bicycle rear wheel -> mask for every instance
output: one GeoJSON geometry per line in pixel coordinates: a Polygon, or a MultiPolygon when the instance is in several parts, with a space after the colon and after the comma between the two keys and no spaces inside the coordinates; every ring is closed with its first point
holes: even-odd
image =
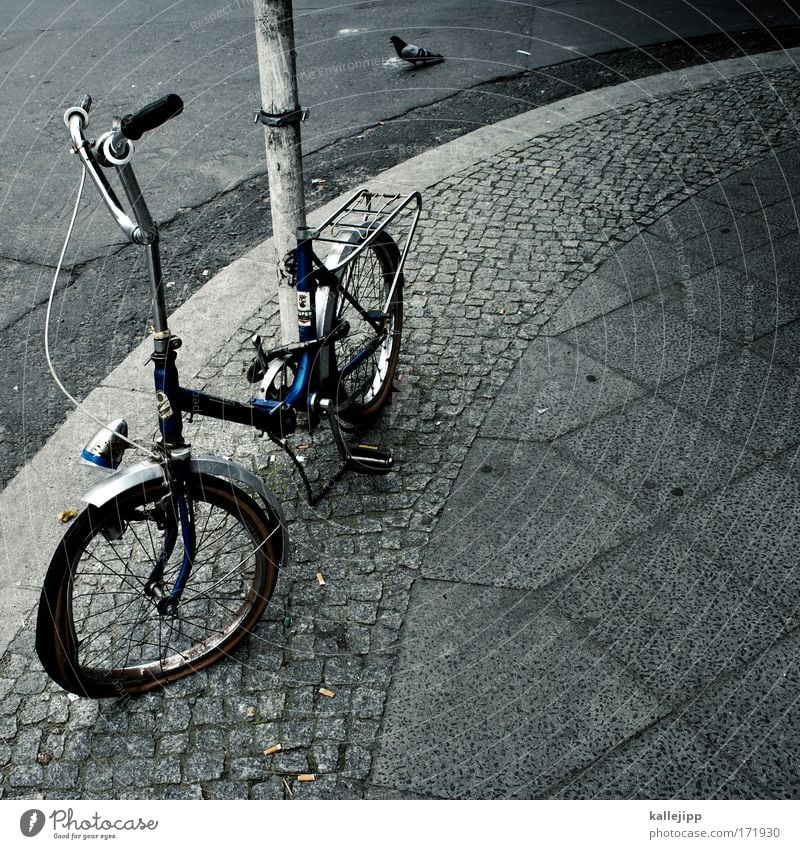
{"type": "Polygon", "coordinates": [[[170,612],[159,612],[158,600],[171,592],[183,561],[183,545],[174,506],[160,479],[134,486],[100,508],[89,505],[75,520],[56,551],[47,573],[38,612],[36,650],[47,672],[66,690],[91,697],[126,696],[141,693],[205,667],[228,654],[254,627],[275,588],[282,530],[279,522],[267,516],[249,495],[228,481],[204,474],[193,474],[187,485],[187,501],[195,527],[196,549],[188,582],[177,606],[170,612]],[[160,558],[165,564],[156,592],[146,587],[160,558]]]}
{"type": "MultiPolygon", "coordinates": [[[[332,290],[325,306],[324,332],[328,332],[344,320],[350,325],[348,334],[327,347],[327,380],[336,403],[339,419],[354,424],[366,424],[376,417],[389,399],[399,356],[403,317],[402,293],[403,280],[401,274],[388,301],[399,263],[399,250],[388,234],[381,232],[364,252],[347,263],[337,273],[340,285],[332,290]]],[[[354,233],[338,259],[346,258],[365,238],[364,234],[354,233]]]]}

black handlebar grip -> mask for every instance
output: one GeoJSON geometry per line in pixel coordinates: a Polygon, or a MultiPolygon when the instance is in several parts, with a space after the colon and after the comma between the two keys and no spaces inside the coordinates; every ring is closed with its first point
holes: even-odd
{"type": "Polygon", "coordinates": [[[139,140],[143,134],[160,126],[170,119],[180,114],[183,110],[183,101],[177,94],[169,94],[147,105],[135,114],[128,114],[121,119],[120,127],[121,135],[130,140],[139,140]]]}

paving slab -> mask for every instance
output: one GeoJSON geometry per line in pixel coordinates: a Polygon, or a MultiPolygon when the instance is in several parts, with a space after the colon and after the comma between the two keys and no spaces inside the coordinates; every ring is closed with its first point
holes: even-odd
{"type": "Polygon", "coordinates": [[[757,276],[770,283],[797,287],[797,267],[800,262],[800,234],[793,232],[780,237],[772,239],[769,243],[749,251],[745,255],[744,259],[748,274],[757,276]]]}
{"type": "Polygon", "coordinates": [[[796,369],[800,359],[800,321],[796,320],[780,327],[771,332],[766,334],[753,345],[753,351],[762,357],[770,364],[775,364],[783,366],[789,369],[796,369]]]}
{"type": "Polygon", "coordinates": [[[667,529],[652,535],[639,537],[546,589],[548,600],[657,696],[663,704],[674,707],[711,684],[721,673],[734,671],[755,658],[785,632],[781,616],[748,582],[730,573],[690,540],[667,529]]]}
{"type": "Polygon", "coordinates": [[[775,363],[769,363],[744,347],[735,355],[703,367],[662,387],[662,394],[673,403],[689,410],[726,434],[749,451],[758,451],[769,458],[800,442],[800,409],[796,401],[800,385],[800,374],[775,363]]]}
{"type": "Polygon", "coordinates": [[[750,214],[745,214],[729,223],[709,228],[685,240],[684,244],[687,250],[700,254],[710,253],[716,264],[728,261],[740,264],[746,261],[746,256],[749,251],[769,243],[784,234],[777,222],[770,222],[759,216],[757,210],[750,214]]]}
{"type": "MultiPolygon", "coordinates": [[[[788,197],[796,187],[793,164],[789,158],[784,165],[779,155],[772,154],[741,170],[718,181],[713,188],[706,193],[707,198],[725,207],[743,212],[757,212],[763,209],[766,202],[773,203],[788,197]]],[[[794,157],[794,152],[788,152],[788,157],[794,157]]]]}
{"type": "Polygon", "coordinates": [[[612,313],[565,332],[560,338],[572,345],[579,351],[584,352],[604,362],[613,369],[644,385],[655,387],[673,380],[699,366],[733,354],[736,349],[727,341],[717,337],[668,308],[672,303],[665,291],[634,302],[612,313]]]}
{"type": "Polygon", "coordinates": [[[740,764],[720,753],[706,737],[678,716],[668,716],[601,758],[554,793],[552,797],[562,799],[771,799],[767,786],[758,783],[740,764]]]}
{"type": "Polygon", "coordinates": [[[568,336],[560,338],[543,337],[531,343],[505,384],[502,392],[481,426],[481,436],[530,441],[551,441],[592,421],[611,409],[624,406],[630,401],[644,394],[645,389],[613,371],[604,363],[587,354],[568,336]]]}
{"type": "Polygon", "coordinates": [[[629,301],[635,301],[647,295],[658,292],[687,277],[692,276],[713,265],[713,257],[706,253],[687,250],[672,238],[664,237],[643,230],[636,236],[617,248],[612,256],[595,272],[598,278],[611,282],[628,295],[629,301]]]}
{"type": "Polygon", "coordinates": [[[624,538],[646,531],[649,521],[634,505],[597,480],[588,479],[582,469],[570,465],[545,446],[524,442],[518,443],[477,439],[472,446],[434,533],[430,536],[421,573],[427,578],[534,589],[590,562],[600,551],[616,547],[624,538]]]}
{"type": "Polygon", "coordinates": [[[543,334],[550,336],[557,336],[568,330],[592,320],[612,313],[618,308],[631,302],[631,294],[618,286],[616,276],[612,273],[604,273],[602,265],[600,270],[587,278],[574,290],[546,323],[542,329],[543,334]]]}
{"type": "Polygon", "coordinates": [[[753,275],[749,277],[734,265],[721,264],[674,287],[668,296],[668,305],[686,319],[702,327],[717,338],[723,338],[741,344],[748,344],[800,317],[800,293],[793,285],[768,282],[753,275]]]}
{"type": "Polygon", "coordinates": [[[684,244],[689,240],[702,236],[718,228],[735,228],[737,219],[742,220],[745,226],[758,219],[734,207],[714,201],[719,196],[712,189],[703,191],[666,213],[656,222],[647,228],[647,232],[672,243],[684,244]]]}
{"type": "Polygon", "coordinates": [[[800,634],[795,632],[769,645],[742,675],[729,680],[705,694],[684,713],[684,718],[708,744],[722,755],[735,762],[770,790],[770,799],[797,799],[800,794],[800,779],[796,769],[800,744],[800,698],[800,634]]]}
{"type": "Polygon", "coordinates": [[[800,558],[800,480],[786,462],[774,462],[755,469],[679,516],[671,525],[693,540],[693,545],[702,547],[729,572],[756,590],[781,613],[788,628],[800,625],[800,571],[796,568],[800,558]]]}
{"type": "Polygon", "coordinates": [[[404,642],[390,690],[384,727],[372,777],[375,784],[438,798],[534,798],[543,794],[565,772],[590,763],[602,750],[621,742],[658,716],[657,700],[637,688],[620,667],[555,613],[550,612],[529,592],[420,580],[413,589],[404,642]]]}
{"type": "Polygon", "coordinates": [[[553,445],[561,455],[582,466],[588,478],[596,477],[612,484],[630,504],[652,517],[670,512],[691,509],[692,500],[721,488],[730,480],[763,462],[759,456],[745,450],[732,439],[661,397],[651,395],[639,399],[577,431],[557,440],[553,445]]]}
{"type": "Polygon", "coordinates": [[[783,235],[796,234],[800,231],[800,222],[798,215],[800,208],[794,194],[786,199],[764,205],[759,212],[753,214],[762,216],[783,235]]]}

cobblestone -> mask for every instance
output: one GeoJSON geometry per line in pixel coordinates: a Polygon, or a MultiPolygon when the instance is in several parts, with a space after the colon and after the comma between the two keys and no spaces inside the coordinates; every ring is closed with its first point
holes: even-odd
{"type": "Polygon", "coordinates": [[[16,683],[14,688],[16,693],[20,695],[28,695],[40,693],[44,690],[46,682],[38,672],[32,672],[21,677],[16,683]]]}
{"type": "Polygon", "coordinates": [[[309,771],[310,767],[307,753],[304,751],[281,751],[274,756],[270,765],[273,770],[280,774],[301,774],[309,771]]]}
{"type": "Polygon", "coordinates": [[[177,784],[181,782],[181,767],[179,761],[172,757],[162,757],[154,760],[153,765],[153,782],[158,785],[167,784],[177,784]]]}
{"type": "Polygon", "coordinates": [[[163,798],[167,800],[198,800],[203,799],[202,787],[198,784],[190,785],[176,787],[166,787],[163,798]]]}
{"type": "Polygon", "coordinates": [[[135,758],[128,761],[124,770],[114,770],[113,785],[115,789],[120,789],[133,788],[149,785],[153,780],[154,769],[152,760],[136,759],[135,758]]]}
{"type": "Polygon", "coordinates": [[[14,695],[10,696],[7,696],[0,701],[0,722],[4,717],[16,714],[19,707],[22,701],[22,697],[14,695]]]}
{"type": "Polygon", "coordinates": [[[370,750],[364,746],[355,744],[348,744],[346,752],[345,763],[343,773],[344,777],[355,779],[365,779],[368,775],[371,767],[372,757],[370,750]]]}
{"type": "Polygon", "coordinates": [[[243,780],[251,780],[255,779],[261,781],[272,771],[273,765],[267,763],[265,758],[246,757],[244,758],[234,758],[230,763],[230,768],[229,773],[231,778],[243,780]]]}
{"type": "Polygon", "coordinates": [[[249,789],[247,783],[243,781],[238,782],[230,781],[214,781],[209,784],[207,798],[214,800],[235,800],[247,798],[249,789]]]}
{"type": "Polygon", "coordinates": [[[352,702],[352,708],[354,716],[358,718],[370,718],[379,719],[383,713],[383,707],[385,699],[385,693],[381,690],[375,690],[358,688],[354,691],[352,702]]]}
{"type": "Polygon", "coordinates": [[[16,733],[17,727],[17,723],[16,716],[12,715],[13,716],[0,717],[0,739],[9,740],[13,739],[16,733]]]}
{"type": "Polygon", "coordinates": [[[189,746],[189,735],[185,733],[160,737],[157,741],[157,751],[162,755],[178,755],[187,751],[189,746]]]}
{"type": "Polygon", "coordinates": [[[285,791],[283,783],[280,779],[270,779],[272,780],[257,783],[251,787],[251,794],[253,799],[268,800],[283,800],[285,795],[285,791]]]}
{"type": "Polygon", "coordinates": [[[28,764],[26,765],[18,764],[12,767],[10,774],[10,785],[15,788],[40,785],[43,777],[43,770],[41,766],[37,764],[28,764]]]}
{"type": "Polygon", "coordinates": [[[88,795],[106,796],[111,790],[113,782],[113,771],[111,766],[107,764],[98,762],[86,762],[80,771],[80,781],[81,787],[86,789],[88,795]]]}
{"type": "Polygon", "coordinates": [[[223,775],[224,767],[224,752],[199,752],[188,757],[183,772],[184,781],[201,781],[218,779],[223,775]]]}

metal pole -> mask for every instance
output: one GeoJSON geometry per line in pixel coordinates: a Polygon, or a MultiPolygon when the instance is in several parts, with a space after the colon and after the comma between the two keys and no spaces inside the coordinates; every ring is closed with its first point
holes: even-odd
{"type": "Polygon", "coordinates": [[[291,0],[253,0],[260,76],[262,110],[259,116],[265,126],[268,175],[283,344],[296,341],[298,334],[296,295],[292,288],[292,256],[297,244],[297,229],[305,226],[305,214],[300,127],[301,116],[297,89],[292,8],[291,0]]]}

